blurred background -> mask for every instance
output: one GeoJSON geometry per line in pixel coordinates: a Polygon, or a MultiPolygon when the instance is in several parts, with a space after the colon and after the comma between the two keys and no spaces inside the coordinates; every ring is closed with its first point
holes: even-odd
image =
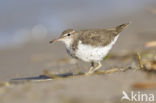
{"type": "Polygon", "coordinates": [[[118,1],[110,0],[72,0],[63,1],[61,0],[29,0],[25,1],[17,0],[9,1],[11,0],[1,0],[0,3],[0,49],[5,48],[17,46],[21,46],[23,44],[33,40],[43,40],[49,36],[58,35],[65,29],[70,28],[78,29],[93,28],[102,28],[106,27],[115,26],[129,21],[133,22],[129,30],[131,34],[137,33],[148,32],[152,33],[156,31],[155,26],[156,28],[156,1],[154,0],[116,0],[118,1]]]}

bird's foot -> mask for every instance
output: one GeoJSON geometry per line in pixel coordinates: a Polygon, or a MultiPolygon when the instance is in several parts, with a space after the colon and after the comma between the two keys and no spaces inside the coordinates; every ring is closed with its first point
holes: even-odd
{"type": "Polygon", "coordinates": [[[86,75],[90,75],[94,73],[93,71],[88,71],[88,72],[84,74],[86,75]]]}

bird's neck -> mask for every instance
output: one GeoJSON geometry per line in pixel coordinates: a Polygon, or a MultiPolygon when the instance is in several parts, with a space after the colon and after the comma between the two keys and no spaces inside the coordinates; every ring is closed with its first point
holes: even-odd
{"type": "Polygon", "coordinates": [[[67,49],[70,48],[72,43],[73,43],[73,39],[69,38],[65,39],[62,41],[65,45],[67,49]]]}

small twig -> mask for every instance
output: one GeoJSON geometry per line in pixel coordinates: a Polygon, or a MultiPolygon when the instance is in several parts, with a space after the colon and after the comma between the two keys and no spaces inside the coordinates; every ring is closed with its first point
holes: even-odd
{"type": "Polygon", "coordinates": [[[94,73],[96,74],[108,74],[116,72],[120,71],[119,70],[118,68],[111,68],[113,69],[103,70],[99,70],[94,73]]]}
{"type": "Polygon", "coordinates": [[[156,87],[156,82],[137,82],[139,83],[134,83],[132,86],[133,88],[138,89],[155,89],[156,87]]]}
{"type": "Polygon", "coordinates": [[[147,42],[145,45],[145,47],[149,48],[152,47],[156,47],[156,41],[150,41],[152,42],[147,42]]]}
{"type": "Polygon", "coordinates": [[[0,87],[6,87],[10,86],[10,84],[7,80],[7,82],[4,82],[0,83],[0,87]]]}
{"type": "Polygon", "coordinates": [[[51,78],[52,79],[60,78],[58,76],[51,74],[48,70],[44,70],[44,75],[45,75],[51,78]]]}
{"type": "Polygon", "coordinates": [[[139,60],[139,65],[140,69],[143,69],[143,64],[142,64],[140,52],[137,52],[138,62],[139,60]]]}

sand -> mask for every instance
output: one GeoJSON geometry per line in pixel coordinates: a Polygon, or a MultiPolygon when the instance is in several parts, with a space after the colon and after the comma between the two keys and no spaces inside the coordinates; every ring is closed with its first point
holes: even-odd
{"type": "MultiPolygon", "coordinates": [[[[103,66],[100,70],[105,70],[114,68],[121,69],[130,68],[125,71],[120,71],[112,73],[106,74],[95,74],[87,76],[83,75],[75,76],[80,72],[87,72],[90,64],[79,61],[76,61],[70,58],[67,54],[64,45],[61,43],[56,43],[52,45],[47,42],[52,39],[56,37],[50,37],[46,39],[39,41],[32,41],[20,47],[7,48],[0,51],[0,103],[44,103],[42,102],[49,103],[121,103],[122,91],[126,91],[129,95],[132,91],[144,93],[153,93],[156,97],[156,89],[144,89],[134,88],[135,83],[146,82],[155,82],[155,74],[149,78],[149,74],[139,69],[136,52],[137,51],[143,52],[144,51],[150,51],[143,48],[144,43],[148,41],[155,40],[156,36],[155,31],[146,31],[146,27],[140,22],[140,24],[138,27],[135,23],[131,25],[124,31],[120,35],[119,39],[110,53],[110,57],[106,58],[103,62],[103,66]],[[63,75],[64,74],[70,75],[70,77],[56,78],[52,76],[54,78],[46,77],[44,72],[51,74],[63,75]],[[142,28],[140,32],[138,28],[142,28]]],[[[154,24],[149,26],[154,27],[154,24]]],[[[156,51],[153,48],[152,51],[156,51]]],[[[123,103],[128,102],[127,100],[123,103]]],[[[153,16],[150,17],[153,18],[153,16]]]]}

